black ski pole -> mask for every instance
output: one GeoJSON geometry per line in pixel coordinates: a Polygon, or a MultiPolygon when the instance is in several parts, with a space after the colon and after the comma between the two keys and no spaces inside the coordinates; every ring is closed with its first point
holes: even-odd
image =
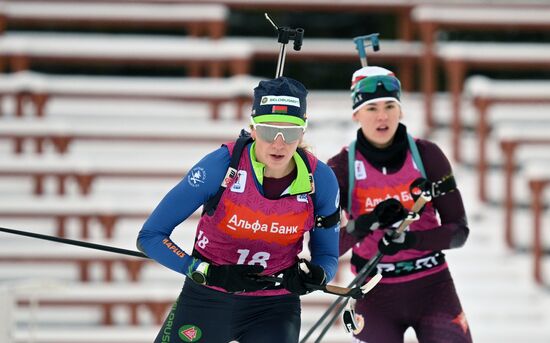
{"type": "MultiPolygon", "coordinates": [[[[374,284],[366,285],[363,287],[343,287],[329,284],[325,285],[321,285],[306,283],[305,286],[313,290],[319,290],[323,292],[328,294],[337,295],[341,297],[359,298],[365,295],[376,284],[378,280],[375,280],[374,284]]],[[[256,278],[259,280],[271,282],[276,283],[282,283],[284,279],[282,277],[270,276],[260,276],[256,278]]]]}
{"type": "MultiPolygon", "coordinates": [[[[321,316],[308,331],[300,341],[300,343],[305,343],[307,340],[313,333],[323,322],[330,314],[333,310],[337,306],[344,300],[344,297],[338,297],[321,316]]],[[[360,276],[358,273],[353,280],[349,283],[347,287],[352,287],[356,284],[360,276]]],[[[369,263],[362,268],[361,271],[369,265],[370,265],[370,260],[369,263]]]]}
{"type": "MultiPolygon", "coordinates": [[[[397,230],[393,232],[392,239],[398,238],[411,223],[419,219],[419,213],[426,203],[432,199],[431,193],[428,191],[423,191],[415,202],[408,216],[400,225],[397,230]]],[[[356,277],[358,284],[361,284],[368,276],[376,266],[383,256],[383,255],[379,250],[376,255],[363,267],[356,277]]],[[[346,298],[343,305],[338,308],[334,314],[315,341],[315,343],[319,343],[338,317],[347,304],[350,298],[346,298]]]]}
{"type": "Polygon", "coordinates": [[[110,252],[120,254],[143,258],[150,258],[141,252],[125,249],[109,246],[99,244],[76,240],[41,234],[31,232],[0,227],[0,232],[2,232],[24,236],[46,240],[66,244],[78,246],[92,249],[110,252]]]}
{"type": "MultiPolygon", "coordinates": [[[[341,298],[342,301],[338,302],[333,308],[336,308],[336,310],[331,318],[323,328],[317,338],[314,342],[316,343],[321,342],[322,339],[336,320],[349,301],[349,298],[341,298]],[[340,303],[343,301],[342,305],[340,303]]],[[[361,284],[362,281],[369,275],[379,262],[383,255],[379,253],[372,258],[371,258],[367,264],[362,268],[355,279],[357,284],[361,284]]],[[[328,312],[326,317],[332,312],[328,312]]]]}
{"type": "MultiPolygon", "coordinates": [[[[353,280],[349,283],[348,287],[352,287],[357,284],[361,284],[360,279],[363,278],[363,275],[369,275],[376,266],[380,260],[383,254],[377,254],[366,263],[359,271],[353,280]]],[[[317,321],[308,331],[300,341],[300,343],[305,343],[307,340],[313,333],[324,321],[342,301],[346,299],[343,297],[338,297],[329,307],[317,321]]],[[[346,303],[338,308],[336,314],[333,318],[336,318],[341,311],[345,307],[347,300],[346,303]]],[[[326,324],[325,328],[331,326],[333,322],[332,318],[330,324],[331,325],[326,324]]],[[[325,331],[323,328],[323,332],[325,331]]]]}
{"type": "MultiPolygon", "coordinates": [[[[45,240],[60,243],[82,247],[109,252],[148,259],[150,258],[141,252],[93,243],[65,238],[37,233],[26,231],[0,227],[0,232],[18,235],[45,240]]],[[[321,290],[325,292],[325,293],[337,295],[344,297],[358,297],[367,292],[363,289],[359,288],[347,288],[334,285],[314,285],[308,284],[312,289],[321,290]]],[[[282,278],[270,276],[261,276],[259,279],[276,283],[282,282],[282,278]]]]}

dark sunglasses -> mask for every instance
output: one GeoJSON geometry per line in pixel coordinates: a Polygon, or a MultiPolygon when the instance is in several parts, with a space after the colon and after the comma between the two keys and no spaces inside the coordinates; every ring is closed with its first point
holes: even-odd
{"type": "Polygon", "coordinates": [[[387,75],[382,75],[378,76],[373,76],[364,78],[357,82],[353,90],[352,96],[359,93],[374,93],[379,85],[383,85],[384,88],[389,92],[393,92],[397,91],[400,92],[401,87],[400,83],[398,79],[392,76],[387,75]]]}

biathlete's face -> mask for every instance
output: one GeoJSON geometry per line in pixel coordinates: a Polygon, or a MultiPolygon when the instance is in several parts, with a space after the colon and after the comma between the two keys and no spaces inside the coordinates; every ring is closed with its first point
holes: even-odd
{"type": "Polygon", "coordinates": [[[379,101],[364,105],[357,111],[353,114],[353,120],[358,122],[361,126],[362,133],[368,141],[376,147],[381,148],[388,147],[392,142],[402,115],[401,107],[398,102],[391,100],[389,101],[379,101]]]}
{"type": "Polygon", "coordinates": [[[255,151],[256,159],[265,165],[264,175],[268,177],[282,177],[291,172],[294,167],[294,163],[293,156],[302,140],[305,131],[305,127],[289,123],[279,122],[268,122],[270,123],[253,124],[251,134],[255,142],[255,151]]]}

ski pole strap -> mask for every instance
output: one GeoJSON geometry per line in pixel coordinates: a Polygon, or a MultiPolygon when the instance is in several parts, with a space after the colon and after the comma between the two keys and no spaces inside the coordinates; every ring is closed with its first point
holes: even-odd
{"type": "Polygon", "coordinates": [[[344,324],[344,327],[348,333],[353,333],[360,328],[362,328],[361,324],[358,323],[356,319],[354,307],[351,306],[351,301],[348,301],[348,306],[344,311],[342,315],[342,320],[344,324]]]}
{"type": "Polygon", "coordinates": [[[424,178],[427,178],[425,169],[421,158],[414,138],[409,134],[407,134],[407,137],[409,146],[412,156],[414,162],[418,168],[424,178]]]}
{"type": "Polygon", "coordinates": [[[348,193],[347,214],[351,214],[353,192],[355,180],[355,159],[356,143],[356,139],[349,144],[348,150],[348,193]]]}
{"type": "MultiPolygon", "coordinates": [[[[437,181],[431,182],[430,187],[431,187],[430,191],[433,198],[438,197],[453,191],[457,188],[455,180],[453,175],[450,174],[445,176],[441,179],[437,181]]],[[[427,175],[417,146],[414,138],[409,134],[407,135],[409,146],[414,162],[420,171],[422,176],[427,179],[427,175]]]]}
{"type": "MultiPolygon", "coordinates": [[[[316,214],[314,219],[315,221],[315,228],[329,228],[335,225],[340,222],[340,207],[335,212],[327,216],[318,215],[316,214]]],[[[308,171],[312,190],[309,194],[312,200],[313,204],[316,204],[315,184],[313,175],[314,171],[309,161],[308,157],[305,150],[299,147],[297,150],[298,154],[304,162],[308,171]]]]}
{"type": "Polygon", "coordinates": [[[432,183],[431,186],[431,192],[433,197],[438,197],[444,195],[457,189],[456,181],[455,180],[454,175],[450,174],[445,176],[441,179],[432,183]]]}
{"type": "Polygon", "coordinates": [[[340,221],[340,216],[341,212],[339,206],[336,211],[332,214],[327,216],[316,215],[315,218],[315,228],[330,228],[339,223],[340,221]]]}
{"type": "MultiPolygon", "coordinates": [[[[392,262],[379,262],[376,267],[367,277],[369,277],[380,273],[383,278],[388,278],[406,276],[431,269],[445,263],[445,257],[444,253],[437,251],[421,257],[402,261],[392,262]]],[[[353,254],[350,261],[353,266],[358,270],[368,263],[368,260],[360,256],[353,254]]]]}
{"type": "Polygon", "coordinates": [[[309,180],[311,187],[311,191],[309,194],[312,199],[313,204],[317,203],[316,202],[315,184],[313,175],[314,171],[311,164],[310,164],[308,156],[306,152],[303,148],[298,147],[296,151],[304,163],[307,169],[308,173],[309,180]]]}

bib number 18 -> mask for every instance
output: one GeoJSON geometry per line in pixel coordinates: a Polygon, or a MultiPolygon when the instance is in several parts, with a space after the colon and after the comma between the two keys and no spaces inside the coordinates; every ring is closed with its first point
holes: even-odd
{"type": "Polygon", "coordinates": [[[267,252],[258,252],[253,255],[247,262],[247,259],[250,253],[250,250],[246,249],[240,249],[238,250],[239,256],[239,260],[238,258],[237,264],[244,264],[253,265],[258,264],[264,267],[265,268],[267,268],[267,262],[270,258],[270,254],[267,252]]]}

